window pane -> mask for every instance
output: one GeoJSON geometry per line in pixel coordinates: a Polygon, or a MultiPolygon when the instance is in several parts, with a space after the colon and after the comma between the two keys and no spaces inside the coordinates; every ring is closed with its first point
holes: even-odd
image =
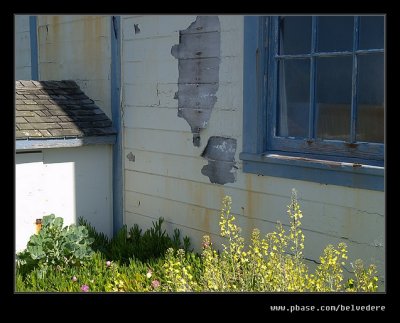
{"type": "Polygon", "coordinates": [[[360,19],[360,28],[359,49],[384,49],[384,16],[362,16],[360,19]]]}
{"type": "Polygon", "coordinates": [[[309,99],[310,69],[310,59],[296,59],[294,60],[282,60],[279,64],[279,83],[278,96],[279,100],[277,135],[279,136],[288,137],[308,137],[309,99]]]}
{"type": "Polygon", "coordinates": [[[351,51],[353,48],[353,32],[354,16],[319,16],[318,19],[318,43],[317,47],[319,52],[342,51],[351,51]]]}
{"type": "Polygon", "coordinates": [[[384,139],[384,59],[383,54],[375,54],[373,55],[365,55],[359,56],[359,76],[358,99],[358,104],[357,135],[357,141],[361,141],[383,143],[384,139]]]}
{"type": "Polygon", "coordinates": [[[316,113],[317,121],[317,137],[321,139],[332,139],[348,141],[350,136],[350,123],[351,101],[352,79],[352,57],[332,57],[328,58],[318,58],[316,66],[317,70],[316,83],[316,103],[317,109],[316,113]]]}
{"type": "Polygon", "coordinates": [[[310,53],[311,41],[311,20],[312,20],[310,16],[288,16],[280,18],[280,54],[305,54],[310,53]]]}

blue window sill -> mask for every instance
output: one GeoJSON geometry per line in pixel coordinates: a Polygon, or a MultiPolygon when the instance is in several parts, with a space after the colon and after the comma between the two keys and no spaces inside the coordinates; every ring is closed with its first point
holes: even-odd
{"type": "Polygon", "coordinates": [[[243,162],[243,171],[249,173],[307,181],[320,183],[372,190],[384,191],[384,167],[367,165],[361,164],[322,160],[273,154],[254,154],[241,152],[240,158],[243,162]]]}

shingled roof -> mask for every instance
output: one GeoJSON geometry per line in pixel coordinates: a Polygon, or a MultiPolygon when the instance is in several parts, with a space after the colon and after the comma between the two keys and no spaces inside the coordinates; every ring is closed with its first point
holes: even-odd
{"type": "Polygon", "coordinates": [[[112,138],[115,142],[115,136],[116,132],[112,127],[112,122],[102,110],[90,99],[85,94],[74,81],[65,80],[63,81],[16,81],[16,99],[15,103],[16,121],[16,138],[17,142],[21,140],[46,140],[63,139],[63,140],[84,138],[103,137],[112,138]]]}

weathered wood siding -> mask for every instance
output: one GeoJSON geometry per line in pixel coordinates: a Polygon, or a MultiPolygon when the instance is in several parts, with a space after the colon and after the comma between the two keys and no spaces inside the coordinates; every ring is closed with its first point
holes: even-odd
{"type": "Polygon", "coordinates": [[[69,148],[43,149],[42,152],[16,154],[16,250],[24,249],[31,235],[35,233],[35,220],[52,213],[64,219],[64,225],[76,223],[78,217],[82,216],[92,223],[97,229],[110,236],[112,232],[112,185],[110,171],[112,164],[110,151],[112,145],[93,145],[88,146],[69,148]]]}
{"type": "Polygon", "coordinates": [[[71,79],[76,81],[81,88],[89,97],[93,98],[98,106],[111,118],[111,106],[110,102],[111,98],[110,80],[111,66],[111,46],[110,37],[111,29],[110,24],[111,20],[110,16],[95,16],[63,15],[61,16],[38,16],[37,24],[38,34],[39,80],[52,80],[71,79]]]}
{"type": "Polygon", "coordinates": [[[15,76],[16,80],[27,80],[31,79],[31,57],[30,38],[29,19],[29,15],[14,15],[15,31],[15,76]]]}
{"type": "Polygon", "coordinates": [[[124,220],[129,227],[136,223],[146,228],[160,216],[165,217],[167,230],[177,227],[184,233],[191,236],[193,246],[199,251],[202,235],[212,233],[212,239],[217,239],[219,217],[218,213],[223,195],[230,194],[233,199],[233,211],[246,237],[255,226],[265,233],[272,231],[277,220],[287,224],[286,207],[290,201],[291,188],[297,188],[304,216],[303,227],[306,237],[305,256],[316,261],[327,244],[342,241],[348,243],[350,259],[360,258],[377,264],[382,280],[384,275],[385,207],[384,193],[273,177],[246,174],[241,171],[241,162],[238,156],[242,149],[243,77],[243,16],[219,16],[220,26],[220,50],[219,83],[216,101],[206,128],[201,130],[201,143],[199,147],[193,145],[191,127],[183,118],[178,117],[178,100],[174,98],[178,88],[179,71],[177,59],[171,55],[172,46],[180,43],[180,31],[185,30],[196,20],[196,16],[185,15],[173,16],[122,16],[122,110],[124,138],[125,199],[124,220]],[[210,136],[219,136],[237,139],[235,158],[237,169],[235,183],[212,184],[201,171],[208,161],[201,156],[210,136]]]}

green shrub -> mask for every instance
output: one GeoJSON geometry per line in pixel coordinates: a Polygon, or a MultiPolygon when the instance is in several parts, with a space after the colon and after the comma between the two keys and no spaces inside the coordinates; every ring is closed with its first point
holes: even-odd
{"type": "Polygon", "coordinates": [[[137,224],[136,224],[128,230],[125,224],[110,241],[107,236],[102,233],[98,233],[90,223],[82,218],[78,218],[78,223],[86,227],[90,236],[94,241],[92,246],[93,250],[101,252],[108,259],[121,262],[125,264],[129,264],[130,259],[134,258],[139,260],[145,262],[151,259],[156,259],[163,256],[168,248],[172,248],[176,250],[182,248],[186,251],[189,251],[190,245],[190,240],[186,235],[181,242],[181,237],[179,229],[175,229],[172,238],[162,228],[164,220],[161,216],[156,222],[152,222],[153,226],[143,233],[137,224]]]}
{"type": "Polygon", "coordinates": [[[41,230],[36,235],[32,235],[25,250],[17,254],[17,265],[21,273],[25,274],[39,267],[38,276],[43,275],[48,268],[52,267],[58,270],[63,270],[67,267],[74,266],[80,266],[91,257],[93,251],[90,246],[93,241],[88,235],[88,230],[83,226],[72,225],[63,227],[63,219],[52,214],[43,217],[41,230]]]}

